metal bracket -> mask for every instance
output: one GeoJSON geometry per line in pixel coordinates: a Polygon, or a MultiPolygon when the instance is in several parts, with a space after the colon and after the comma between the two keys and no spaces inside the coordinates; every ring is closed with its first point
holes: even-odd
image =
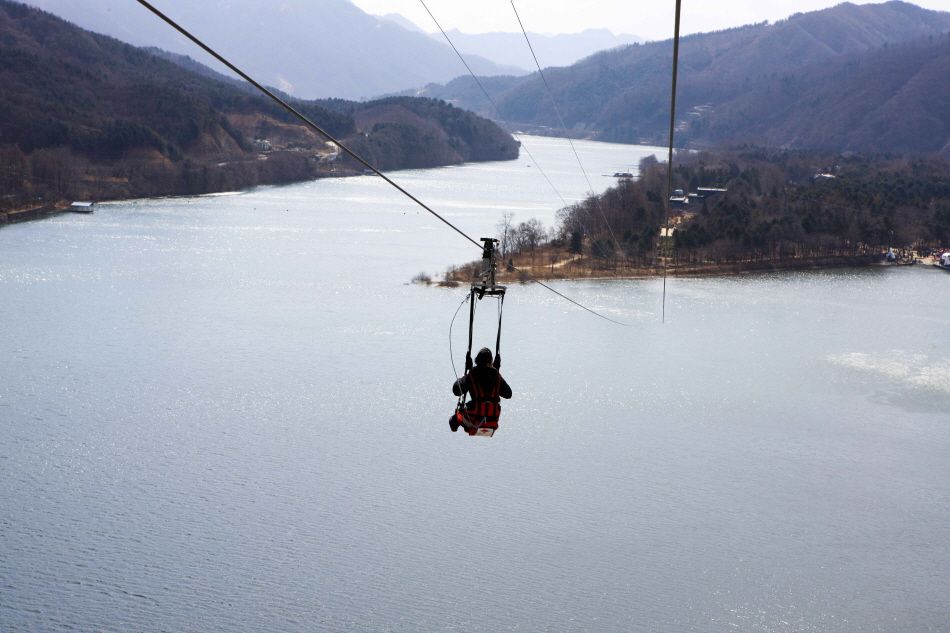
{"type": "Polygon", "coordinates": [[[497,266],[496,257],[498,240],[494,238],[486,238],[484,237],[479,239],[483,242],[483,251],[482,260],[483,266],[480,278],[472,281],[472,290],[477,296],[479,300],[485,296],[504,296],[507,287],[498,285],[496,281],[497,266]]]}

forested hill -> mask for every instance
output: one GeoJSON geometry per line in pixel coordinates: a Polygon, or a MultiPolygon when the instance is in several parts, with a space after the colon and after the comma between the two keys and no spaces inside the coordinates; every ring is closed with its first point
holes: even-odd
{"type": "MultiPolygon", "coordinates": [[[[89,197],[98,199],[133,196],[194,193],[240,188],[261,183],[286,182],[355,169],[325,142],[265,98],[108,37],[90,33],[39,10],[5,0],[0,1],[0,201],[7,208],[36,197],[89,197]]],[[[350,141],[383,169],[428,167],[470,161],[516,158],[518,145],[494,123],[444,103],[428,99],[397,98],[364,103],[333,100],[322,102],[295,101],[295,106],[331,132],[350,141]]]]}
{"type": "MultiPolygon", "coordinates": [[[[864,150],[939,151],[947,142],[947,85],[946,33],[950,30],[950,13],[925,10],[902,1],[873,5],[842,4],[827,10],[795,15],[783,21],[685,37],[681,40],[678,112],[681,140],[697,146],[732,140],[791,147],[864,150]],[[898,113],[904,119],[900,136],[881,123],[898,113]],[[828,134],[831,125],[840,126],[830,138],[828,134]]],[[[664,141],[667,135],[672,44],[668,41],[631,46],[598,54],[568,67],[545,70],[567,125],[576,134],[621,142],[664,141]]],[[[559,127],[556,116],[538,74],[525,78],[509,78],[485,84],[496,92],[501,118],[514,125],[559,127]]],[[[462,78],[445,87],[430,86],[423,94],[444,98],[477,111],[489,111],[462,78]]]]}
{"type": "Polygon", "coordinates": [[[921,41],[894,45],[859,55],[850,55],[833,63],[816,65],[798,72],[771,77],[755,89],[742,92],[714,109],[689,118],[682,135],[696,144],[754,144],[775,147],[807,148],[828,151],[857,150],[875,153],[940,153],[950,158],[950,33],[921,41]]]}

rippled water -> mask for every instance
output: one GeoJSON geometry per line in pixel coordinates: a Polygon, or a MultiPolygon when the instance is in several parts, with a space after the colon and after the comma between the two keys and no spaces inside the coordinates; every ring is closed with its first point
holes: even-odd
{"type": "MultiPolygon", "coordinates": [[[[0,631],[19,631],[949,631],[950,573],[950,276],[930,268],[874,269],[670,281],[666,325],[659,323],[660,281],[559,282],[558,289],[632,326],[624,329],[596,319],[536,286],[515,286],[506,302],[503,372],[515,390],[495,439],[481,441],[450,433],[446,422],[452,406],[448,328],[465,291],[407,285],[410,277],[478,257],[473,247],[369,177],[261,189],[237,195],[103,204],[93,216],[70,215],[0,229],[0,631]]],[[[396,174],[399,181],[474,236],[489,235],[504,209],[551,224],[559,201],[525,159],[517,161],[396,174]]],[[[569,199],[587,188],[562,140],[528,139],[532,151],[569,199]]],[[[630,168],[646,150],[583,142],[579,147],[598,188],[611,181],[599,174],[630,168]]],[[[458,357],[465,332],[457,323],[454,344],[458,357]]],[[[475,345],[492,339],[486,327],[475,345]]]]}

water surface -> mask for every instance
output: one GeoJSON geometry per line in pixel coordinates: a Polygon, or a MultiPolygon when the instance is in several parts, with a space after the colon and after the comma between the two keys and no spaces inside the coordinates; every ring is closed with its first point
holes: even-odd
{"type": "MultiPolygon", "coordinates": [[[[236,195],[102,204],[93,216],[65,215],[0,231],[0,631],[160,631],[947,631],[950,602],[950,276],[928,268],[890,268],[669,280],[666,324],[660,324],[660,281],[558,282],[557,289],[625,323],[622,328],[597,319],[537,286],[514,286],[506,303],[503,372],[515,390],[495,439],[481,440],[450,433],[446,422],[452,407],[449,323],[465,291],[408,285],[410,277],[478,257],[475,248],[371,177],[261,189],[236,195]]],[[[474,237],[491,234],[503,211],[551,224],[560,202],[527,159],[396,174],[398,180],[474,237]]],[[[564,141],[528,138],[531,150],[570,201],[588,189],[564,141]]],[[[599,175],[629,169],[650,149],[580,142],[581,157],[599,189],[612,181],[599,175]]],[[[457,364],[464,345],[464,323],[453,329],[457,364]]],[[[486,323],[475,345],[491,344],[494,333],[486,323]]]]}

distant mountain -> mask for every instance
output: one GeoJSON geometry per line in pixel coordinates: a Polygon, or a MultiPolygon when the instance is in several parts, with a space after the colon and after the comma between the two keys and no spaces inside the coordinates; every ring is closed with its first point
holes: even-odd
{"type": "MultiPolygon", "coordinates": [[[[893,147],[926,151],[942,145],[948,139],[932,138],[934,122],[944,120],[947,104],[931,97],[943,93],[950,74],[943,70],[941,36],[950,29],[950,13],[925,10],[907,3],[894,1],[875,5],[842,4],[828,10],[799,14],[774,24],[762,24],[686,37],[681,40],[678,103],[680,141],[701,144],[738,140],[796,147],[821,146],[835,138],[843,147],[887,149],[881,141],[889,134],[872,135],[884,111],[894,115],[896,102],[904,104],[903,116],[911,119],[900,126],[909,136],[893,147]],[[850,129],[867,131],[826,135],[828,120],[850,129]],[[866,86],[854,86],[848,69],[859,69],[866,86]],[[898,44],[916,41],[921,43],[904,51],[898,44]],[[931,84],[930,96],[921,86],[931,84]]],[[[545,74],[572,134],[623,142],[664,142],[667,136],[672,45],[669,41],[630,46],[597,54],[569,67],[548,69],[545,74]]],[[[537,73],[528,77],[488,82],[499,106],[498,116],[517,128],[558,129],[557,117],[537,73]]],[[[474,110],[489,113],[484,99],[465,77],[444,86],[429,86],[417,94],[440,97],[474,110]]]]}
{"type": "Polygon", "coordinates": [[[380,16],[383,19],[391,21],[407,30],[423,34],[430,35],[414,23],[400,14],[396,13],[391,13],[380,16]]]}
{"type": "MultiPolygon", "coordinates": [[[[0,0],[0,157],[0,202],[5,207],[38,196],[107,198],[196,193],[242,188],[262,183],[286,182],[363,169],[342,157],[320,137],[270,101],[229,80],[217,81],[214,73],[190,60],[170,61],[114,39],[85,31],[42,11],[7,0],[0,0]]],[[[441,102],[429,99],[393,98],[364,103],[339,100],[293,101],[294,106],[382,169],[431,167],[473,160],[497,160],[517,157],[517,144],[495,124],[441,102]]]]}
{"type": "MultiPolygon", "coordinates": [[[[552,35],[533,33],[528,34],[533,48],[542,67],[559,66],[567,66],[598,52],[643,41],[635,35],[616,35],[607,29],[589,29],[582,32],[552,35]]],[[[496,32],[477,34],[464,33],[457,30],[451,30],[447,33],[459,50],[467,55],[481,56],[499,64],[531,70],[535,68],[531,52],[526,43],[523,33],[496,32]]]]}
{"type": "MultiPolygon", "coordinates": [[[[360,99],[399,91],[433,82],[445,82],[465,72],[448,46],[420,32],[409,30],[386,19],[369,16],[347,0],[261,2],[257,0],[194,2],[190,0],[166,0],[155,4],[257,79],[301,98],[334,97],[360,99]]],[[[84,28],[139,46],[151,46],[191,56],[215,69],[221,66],[137,3],[129,0],[26,0],[30,4],[65,18],[84,28]]],[[[504,67],[474,56],[468,61],[480,75],[505,74],[518,69],[504,67]]]]}
{"type": "MultiPolygon", "coordinates": [[[[543,67],[569,65],[597,52],[643,41],[639,36],[626,34],[616,35],[608,29],[589,29],[576,33],[554,34],[528,33],[532,45],[543,67]]],[[[447,34],[458,49],[468,58],[484,58],[499,65],[502,72],[492,73],[520,75],[527,74],[536,67],[522,32],[466,33],[452,28],[447,34]]],[[[426,33],[420,27],[400,14],[391,13],[380,17],[415,32],[426,33]]],[[[442,44],[445,40],[440,31],[427,34],[442,44]]]]}

